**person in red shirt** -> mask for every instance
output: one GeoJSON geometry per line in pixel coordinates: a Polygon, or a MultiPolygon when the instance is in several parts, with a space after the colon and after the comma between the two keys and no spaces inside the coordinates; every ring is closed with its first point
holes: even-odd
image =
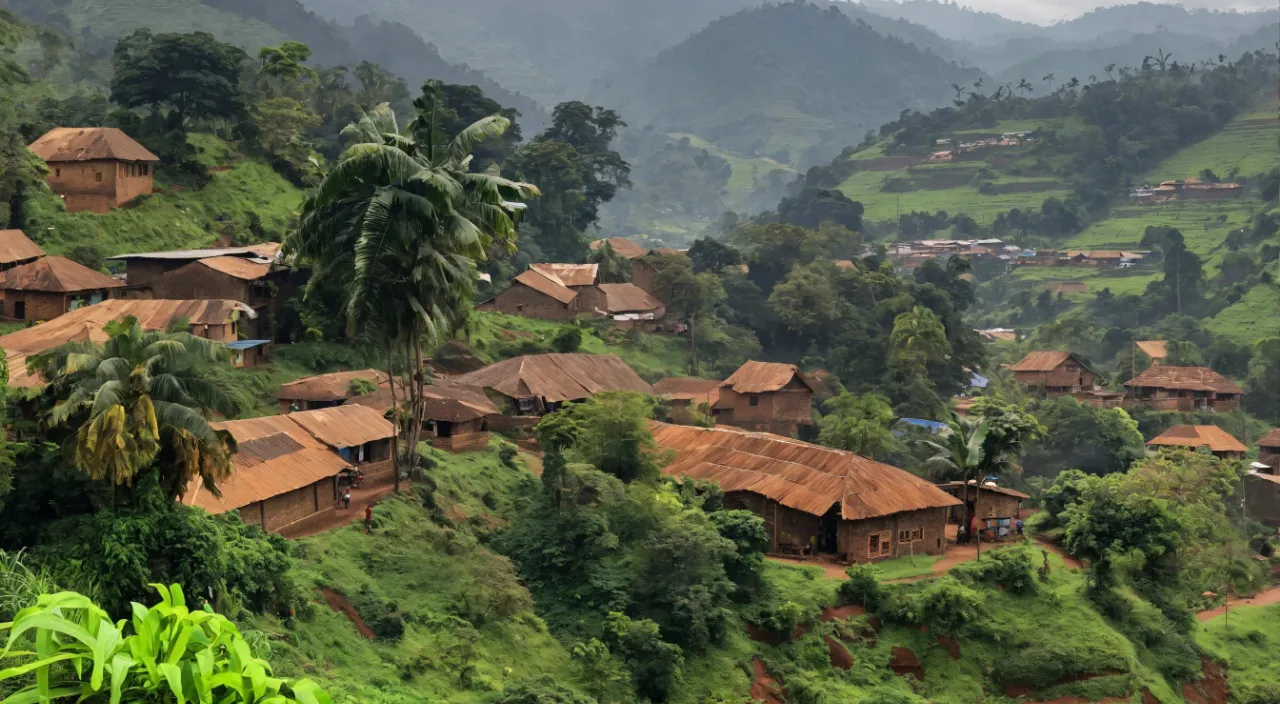
{"type": "Polygon", "coordinates": [[[373,505],[371,504],[366,504],[364,521],[366,533],[371,533],[373,512],[373,505]]]}

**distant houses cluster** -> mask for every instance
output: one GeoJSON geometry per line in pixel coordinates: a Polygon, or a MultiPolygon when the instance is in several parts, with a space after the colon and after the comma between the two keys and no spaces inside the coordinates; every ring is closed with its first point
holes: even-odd
{"type": "Polygon", "coordinates": [[[1178,200],[1224,200],[1239,197],[1243,192],[1243,186],[1238,183],[1220,183],[1204,182],[1194,178],[1182,180],[1170,180],[1161,182],[1157,185],[1146,184],[1131,189],[1129,195],[1132,200],[1143,205],[1168,203],[1178,200]]]}
{"type": "Polygon", "coordinates": [[[1036,140],[1032,132],[1021,131],[1004,133],[997,137],[986,137],[969,141],[964,141],[957,139],[942,139],[936,140],[935,147],[948,147],[931,152],[924,160],[925,164],[952,161],[965,154],[982,150],[991,149],[1025,146],[1033,144],[1036,140]]]}
{"type": "Polygon", "coordinates": [[[1001,239],[961,240],[933,239],[896,243],[886,247],[887,258],[899,268],[913,270],[928,261],[941,261],[958,255],[977,261],[996,261],[1012,266],[1044,266],[1089,267],[1101,269],[1128,268],[1143,262],[1149,251],[1028,249],[1014,245],[1006,245],[1001,239]]]}

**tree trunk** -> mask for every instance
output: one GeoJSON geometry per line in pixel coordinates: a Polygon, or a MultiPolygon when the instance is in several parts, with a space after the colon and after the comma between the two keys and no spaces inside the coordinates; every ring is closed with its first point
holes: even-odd
{"type": "Polygon", "coordinates": [[[400,413],[397,402],[394,380],[393,361],[393,353],[394,345],[392,341],[387,340],[387,370],[392,408],[392,421],[396,431],[392,439],[392,456],[394,491],[398,493],[401,461],[400,460],[400,441],[403,430],[400,413]]]}
{"type": "Polygon", "coordinates": [[[692,349],[692,371],[694,377],[699,376],[696,337],[696,312],[690,319],[690,330],[692,349]]]}
{"type": "MultiPolygon", "coordinates": [[[[974,492],[974,502],[969,512],[970,516],[969,520],[971,529],[977,529],[976,518],[976,505],[979,493],[978,485],[975,483],[974,492]]],[[[976,549],[976,559],[980,562],[981,554],[981,530],[972,530],[974,534],[976,549]]],[[[975,475],[975,482],[978,481],[975,475]]]]}

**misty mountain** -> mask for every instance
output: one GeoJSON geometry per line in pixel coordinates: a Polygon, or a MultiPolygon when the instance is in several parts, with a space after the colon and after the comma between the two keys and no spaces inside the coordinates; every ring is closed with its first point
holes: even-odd
{"type": "Polygon", "coordinates": [[[995,13],[978,11],[956,3],[937,0],[856,0],[856,4],[884,17],[903,20],[926,27],[946,39],[970,42],[978,44],[999,42],[1021,33],[1033,34],[1043,29],[1037,25],[1009,19],[995,13]]]}
{"type": "Polygon", "coordinates": [[[952,83],[971,84],[979,72],[962,68],[902,40],[881,35],[866,24],[852,20],[837,8],[790,2],[748,10],[718,20],[700,32],[632,70],[614,73],[597,87],[596,100],[616,108],[634,126],[653,125],[661,130],[690,132],[740,154],[814,163],[907,109],[930,109],[947,101],[952,83]]]}
{"type": "Polygon", "coordinates": [[[1246,13],[1184,8],[1178,5],[1139,2],[1135,4],[1098,8],[1073,20],[1053,25],[1045,29],[1042,33],[1055,39],[1071,41],[1087,41],[1105,37],[1122,37],[1145,33],[1166,32],[1181,35],[1196,35],[1207,36],[1222,41],[1232,41],[1255,30],[1265,24],[1280,19],[1280,10],[1275,9],[1246,13]]]}
{"type": "Polygon", "coordinates": [[[512,88],[549,104],[563,100],[580,98],[590,82],[614,67],[638,63],[673,45],[726,14],[761,4],[761,0],[544,0],[535,3],[515,0],[302,0],[307,7],[328,18],[347,23],[367,14],[371,19],[403,22],[450,60],[464,62],[512,88]]]}

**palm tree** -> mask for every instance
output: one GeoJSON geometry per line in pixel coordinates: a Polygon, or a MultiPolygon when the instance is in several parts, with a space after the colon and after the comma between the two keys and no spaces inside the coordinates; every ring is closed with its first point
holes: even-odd
{"type": "MultiPolygon", "coordinates": [[[[986,421],[976,422],[955,414],[942,434],[942,443],[927,439],[923,443],[935,453],[925,463],[926,468],[937,480],[958,479],[965,483],[966,530],[972,530],[976,508],[978,488],[984,476],[988,461],[985,445],[991,427],[986,421]],[[969,507],[967,486],[971,480],[974,484],[974,503],[969,507]]],[[[978,559],[980,559],[980,541],[976,535],[970,535],[978,547],[978,559]]]]}
{"type": "MultiPolygon", "coordinates": [[[[487,173],[470,173],[471,150],[482,140],[503,134],[511,123],[497,114],[477,121],[446,142],[437,125],[440,83],[429,80],[414,103],[416,116],[402,132],[389,106],[384,104],[343,130],[344,137],[356,141],[305,202],[298,229],[289,236],[286,247],[315,265],[312,284],[327,275],[340,276],[345,286],[348,334],[378,342],[386,352],[389,375],[393,373],[395,357],[402,354],[407,377],[404,387],[410,420],[405,457],[414,454],[422,427],[423,345],[443,340],[463,323],[476,278],[475,265],[494,244],[514,251],[515,215],[524,206],[520,201],[540,194],[534,186],[487,173]]],[[[399,447],[396,451],[396,489],[399,490],[399,447]]]]}
{"type": "Polygon", "coordinates": [[[233,415],[237,409],[226,392],[202,373],[202,364],[228,361],[230,355],[223,344],[182,332],[143,332],[137,319],[131,316],[105,326],[106,342],[72,342],[27,360],[49,383],[43,393],[54,402],[41,419],[43,427],[75,427],[74,464],[93,480],[109,482],[113,494],[117,486],[131,486],[140,475],[153,466],[160,472],[160,485],[170,499],[177,499],[197,476],[208,490],[217,494],[217,485],[230,475],[235,442],[227,432],[213,430],[206,417],[211,412],[233,415]]]}

